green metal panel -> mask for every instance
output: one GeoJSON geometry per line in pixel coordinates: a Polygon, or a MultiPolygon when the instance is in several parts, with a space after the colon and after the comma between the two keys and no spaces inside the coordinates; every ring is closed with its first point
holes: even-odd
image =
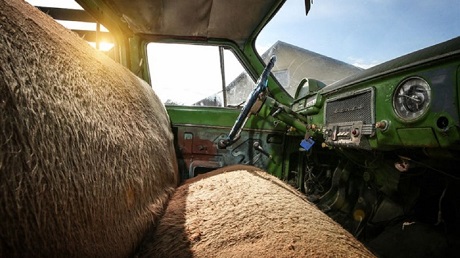
{"type": "MultiPolygon", "coordinates": [[[[211,132],[221,131],[221,135],[228,135],[232,126],[233,126],[241,110],[235,109],[211,107],[191,106],[186,107],[182,106],[166,106],[173,127],[183,128],[194,128],[200,130],[205,130],[211,132]]],[[[259,116],[252,115],[248,120],[243,130],[242,137],[238,142],[245,141],[244,135],[262,135],[262,139],[267,139],[268,135],[275,133],[280,135],[284,135],[287,127],[284,123],[275,123],[274,119],[270,117],[265,119],[259,116]]],[[[272,157],[264,169],[270,173],[280,177],[283,175],[283,168],[285,149],[281,138],[280,146],[269,153],[272,157]]],[[[239,144],[227,148],[230,150],[239,144]]],[[[214,141],[215,137],[207,140],[214,141]]]]}
{"type": "MultiPolygon", "coordinates": [[[[166,106],[172,124],[216,126],[231,128],[234,124],[241,110],[236,109],[212,107],[190,106],[166,106]]],[[[284,124],[276,123],[274,119],[272,118],[265,119],[259,116],[252,115],[248,120],[245,126],[248,129],[267,130],[283,132],[287,129],[284,124]]]]}
{"type": "Polygon", "coordinates": [[[409,147],[430,147],[432,148],[439,147],[437,140],[431,128],[403,128],[396,130],[399,136],[403,145],[409,147]]]}
{"type": "MultiPolygon", "coordinates": [[[[381,77],[377,77],[368,81],[364,81],[327,93],[323,97],[327,99],[348,92],[355,92],[366,88],[373,87],[375,91],[375,122],[385,121],[389,126],[384,130],[376,130],[375,136],[369,137],[370,146],[374,149],[380,149],[385,150],[397,148],[404,146],[408,147],[431,146],[447,147],[456,145],[460,138],[460,127],[458,113],[459,97],[453,98],[451,96],[458,96],[459,78],[458,79],[459,66],[458,61],[453,60],[452,62],[446,62],[441,65],[433,64],[410,70],[403,70],[397,73],[391,74],[381,77]],[[410,77],[415,77],[424,78],[431,85],[432,97],[432,103],[428,112],[421,117],[414,121],[405,121],[397,116],[393,108],[392,102],[395,89],[401,82],[410,77]],[[406,132],[421,133],[420,137],[415,136],[406,132]],[[421,129],[419,131],[412,129],[421,129]]],[[[320,137],[322,128],[324,124],[324,106],[318,114],[313,114],[309,116],[309,125],[317,129],[309,132],[320,137]]]]}

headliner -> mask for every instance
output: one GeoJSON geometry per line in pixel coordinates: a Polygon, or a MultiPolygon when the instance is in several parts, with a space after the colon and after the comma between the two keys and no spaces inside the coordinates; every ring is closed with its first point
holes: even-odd
{"type": "Polygon", "coordinates": [[[284,2],[284,0],[168,0],[80,0],[77,2],[92,2],[101,8],[103,6],[108,6],[135,34],[158,35],[181,37],[201,37],[211,39],[228,39],[234,41],[240,46],[245,44],[247,40],[254,36],[275,10],[276,12],[284,2]]]}

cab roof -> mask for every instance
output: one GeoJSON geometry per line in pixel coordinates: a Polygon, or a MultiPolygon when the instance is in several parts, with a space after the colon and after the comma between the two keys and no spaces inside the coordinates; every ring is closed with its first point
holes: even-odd
{"type": "Polygon", "coordinates": [[[115,25],[119,27],[125,32],[148,36],[164,36],[180,38],[224,39],[234,41],[238,46],[243,46],[256,36],[261,29],[281,7],[285,0],[167,0],[76,0],[83,8],[107,27],[115,25]]]}

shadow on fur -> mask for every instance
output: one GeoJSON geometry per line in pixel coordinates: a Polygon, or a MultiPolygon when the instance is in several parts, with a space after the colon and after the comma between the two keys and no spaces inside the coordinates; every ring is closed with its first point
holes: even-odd
{"type": "Polygon", "coordinates": [[[220,169],[187,181],[176,190],[157,229],[145,239],[139,253],[138,257],[344,257],[374,257],[371,253],[349,233],[319,210],[294,189],[280,180],[254,167],[244,166],[237,166],[220,169]]]}

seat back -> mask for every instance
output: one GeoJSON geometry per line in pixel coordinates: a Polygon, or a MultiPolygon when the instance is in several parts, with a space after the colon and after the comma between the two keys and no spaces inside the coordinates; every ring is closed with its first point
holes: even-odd
{"type": "Polygon", "coordinates": [[[123,257],[133,254],[146,231],[157,222],[170,195],[177,185],[177,167],[168,115],[159,99],[148,85],[123,67],[91,47],[76,35],[55,22],[53,19],[21,0],[0,0],[0,218],[0,257],[13,256],[74,256],[123,257]]]}

